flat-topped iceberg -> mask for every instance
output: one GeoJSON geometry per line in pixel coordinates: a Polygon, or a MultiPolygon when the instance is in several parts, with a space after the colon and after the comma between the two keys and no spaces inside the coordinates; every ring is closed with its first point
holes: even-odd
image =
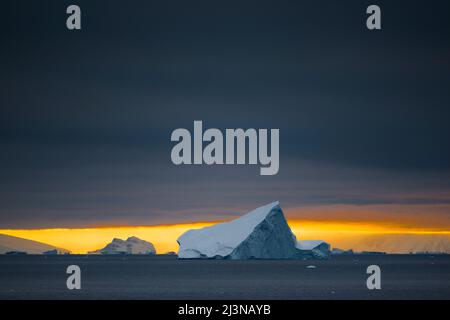
{"type": "Polygon", "coordinates": [[[288,224],[280,207],[278,202],[274,202],[258,208],[232,221],[218,224],[200,229],[192,229],[184,233],[178,239],[179,247],[178,258],[183,259],[203,258],[230,259],[296,259],[308,257],[313,257],[318,258],[322,255],[312,253],[298,248],[298,243],[288,224]]]}

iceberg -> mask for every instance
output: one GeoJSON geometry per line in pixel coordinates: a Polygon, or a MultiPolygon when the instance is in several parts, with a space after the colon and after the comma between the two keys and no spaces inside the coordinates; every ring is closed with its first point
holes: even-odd
{"type": "Polygon", "coordinates": [[[97,251],[90,252],[90,254],[156,254],[156,251],[152,243],[142,240],[136,237],[130,237],[126,240],[123,240],[116,238],[113,239],[111,243],[107,244],[103,249],[95,250],[97,251]]]}
{"type": "Polygon", "coordinates": [[[179,259],[193,259],[197,258],[210,259],[230,259],[234,260],[245,259],[286,259],[313,258],[326,257],[325,247],[329,245],[322,241],[318,242],[313,246],[308,243],[308,249],[302,247],[291,230],[277,201],[266,205],[258,208],[234,220],[199,229],[190,229],[178,238],[179,250],[178,255],[179,259]]]}
{"type": "Polygon", "coordinates": [[[48,251],[56,250],[58,254],[66,254],[70,253],[70,251],[43,243],[13,236],[2,234],[0,234],[0,254],[5,254],[9,252],[25,252],[29,254],[42,254],[48,251]]]}
{"type": "Polygon", "coordinates": [[[352,249],[346,250],[341,249],[337,248],[333,248],[331,252],[331,255],[350,255],[354,254],[353,250],[352,249]]]}
{"type": "Polygon", "coordinates": [[[58,255],[58,251],[55,249],[51,250],[45,251],[41,254],[48,255],[58,255]]]}
{"type": "Polygon", "coordinates": [[[298,251],[299,258],[310,258],[325,259],[329,257],[331,253],[330,250],[330,245],[324,241],[320,240],[304,240],[302,241],[297,241],[296,247],[298,251]]]}

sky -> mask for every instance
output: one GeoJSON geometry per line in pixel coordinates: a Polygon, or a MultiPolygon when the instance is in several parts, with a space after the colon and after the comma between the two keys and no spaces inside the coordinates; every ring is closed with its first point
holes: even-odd
{"type": "Polygon", "coordinates": [[[65,8],[73,2],[52,0],[38,3],[20,0],[2,2],[0,68],[0,230],[22,229],[83,228],[165,225],[228,220],[266,203],[279,200],[288,220],[357,223],[418,229],[450,230],[450,57],[449,1],[376,1],[382,9],[382,31],[368,31],[365,26],[367,1],[346,1],[346,5],[333,1],[135,1],[131,4],[120,1],[76,1],[82,12],[82,31],[68,31],[65,26],[65,8]],[[193,120],[202,120],[205,128],[280,128],[280,172],[273,176],[259,176],[259,166],[175,166],[170,160],[170,133],[177,128],[193,129],[193,120]]]}

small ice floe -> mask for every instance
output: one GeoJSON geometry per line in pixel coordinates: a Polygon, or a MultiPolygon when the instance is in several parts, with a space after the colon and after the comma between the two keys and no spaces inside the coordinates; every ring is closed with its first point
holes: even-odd
{"type": "Polygon", "coordinates": [[[309,265],[305,268],[310,269],[314,269],[317,267],[314,265],[309,265]]]}

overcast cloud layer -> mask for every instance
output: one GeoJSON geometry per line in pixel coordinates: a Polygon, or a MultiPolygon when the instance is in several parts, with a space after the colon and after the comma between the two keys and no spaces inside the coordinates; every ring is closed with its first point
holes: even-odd
{"type": "Polygon", "coordinates": [[[73,227],[100,225],[131,225],[216,220],[278,199],[287,208],[330,205],[448,205],[450,201],[450,26],[448,1],[395,1],[381,1],[383,31],[370,33],[365,27],[365,9],[370,3],[366,1],[346,1],[345,7],[334,1],[132,1],[76,1],[82,9],[82,31],[70,33],[65,27],[65,9],[71,2],[54,0],[42,2],[12,1],[2,4],[0,66],[0,228],[73,227]],[[177,128],[184,127],[192,130],[193,120],[203,120],[204,127],[231,128],[280,128],[280,173],[275,176],[259,176],[259,166],[174,166],[170,159],[170,133],[177,128]]]}

